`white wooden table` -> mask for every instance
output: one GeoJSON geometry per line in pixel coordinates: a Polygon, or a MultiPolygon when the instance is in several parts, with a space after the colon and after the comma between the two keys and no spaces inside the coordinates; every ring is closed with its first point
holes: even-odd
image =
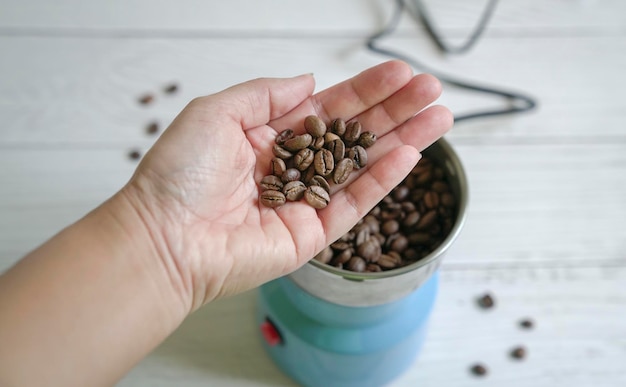
{"type": "MultiPolygon", "coordinates": [[[[459,123],[448,137],[462,158],[469,176],[471,199],[467,225],[441,267],[441,289],[426,346],[416,364],[391,386],[626,386],[626,132],[626,2],[619,0],[508,0],[500,3],[486,35],[468,55],[448,57],[439,55],[422,30],[406,17],[398,32],[384,43],[402,50],[445,72],[530,93],[539,99],[539,108],[530,114],[459,123]],[[488,312],[477,308],[473,299],[487,291],[495,295],[497,306],[488,312]],[[529,356],[523,361],[512,361],[507,352],[516,345],[526,346],[529,356]],[[476,378],[467,371],[474,362],[482,362],[489,367],[488,377],[476,378]],[[526,316],[537,322],[533,330],[521,330],[516,323],[526,316]]],[[[183,0],[174,2],[112,0],[92,3],[78,0],[0,0],[0,270],[5,270],[21,256],[108,197],[127,181],[136,164],[126,157],[130,149],[147,149],[156,138],[145,134],[144,125],[155,119],[164,127],[190,99],[258,76],[287,76],[314,71],[320,90],[386,59],[368,52],[363,45],[366,36],[378,30],[392,13],[392,0],[246,1],[183,0]],[[177,94],[166,97],[160,89],[173,80],[182,86],[177,94]],[[135,100],[146,91],[157,96],[150,106],[140,106],[135,100]]],[[[264,355],[253,319],[254,291],[204,307],[119,383],[120,387],[175,386],[293,386],[264,355]]],[[[486,1],[428,0],[427,4],[443,34],[454,42],[466,37],[486,1]]],[[[457,113],[498,105],[502,102],[446,87],[441,101],[457,113]]]]}

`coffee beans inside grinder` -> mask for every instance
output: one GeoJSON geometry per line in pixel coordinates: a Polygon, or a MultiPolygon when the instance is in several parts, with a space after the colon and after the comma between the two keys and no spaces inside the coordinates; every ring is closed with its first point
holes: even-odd
{"type": "Polygon", "coordinates": [[[424,156],[405,179],[396,187],[347,233],[319,253],[315,258],[319,262],[341,269],[358,272],[377,272],[391,270],[414,263],[426,256],[438,247],[450,232],[455,222],[456,207],[457,201],[453,193],[443,168],[433,159],[424,156]]]}

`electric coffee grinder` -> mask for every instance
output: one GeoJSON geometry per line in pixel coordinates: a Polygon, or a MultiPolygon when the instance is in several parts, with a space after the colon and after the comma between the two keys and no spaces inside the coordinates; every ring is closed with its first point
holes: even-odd
{"type": "Polygon", "coordinates": [[[311,387],[351,387],[380,386],[390,382],[413,364],[424,341],[429,317],[435,301],[438,285],[437,269],[445,253],[457,237],[465,220],[468,197],[467,179],[460,160],[447,141],[440,139],[422,153],[443,168],[449,186],[456,199],[456,206],[453,226],[439,246],[416,262],[390,271],[359,273],[341,269],[313,260],[291,274],[263,285],[259,291],[256,317],[265,350],[280,369],[300,384],[311,387]]]}

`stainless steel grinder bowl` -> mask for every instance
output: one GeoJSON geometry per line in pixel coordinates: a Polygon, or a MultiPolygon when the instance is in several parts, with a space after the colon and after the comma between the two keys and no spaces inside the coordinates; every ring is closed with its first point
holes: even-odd
{"type": "Polygon", "coordinates": [[[460,160],[451,145],[442,138],[423,151],[424,155],[432,159],[444,168],[448,181],[457,201],[457,211],[454,224],[450,232],[438,247],[425,257],[414,263],[400,268],[387,271],[372,273],[359,273],[336,268],[313,259],[298,270],[289,275],[290,279],[307,292],[317,297],[332,303],[347,306],[362,307],[386,304],[404,297],[419,287],[429,279],[439,266],[444,255],[458,236],[466,219],[466,211],[469,195],[467,178],[460,160]]]}

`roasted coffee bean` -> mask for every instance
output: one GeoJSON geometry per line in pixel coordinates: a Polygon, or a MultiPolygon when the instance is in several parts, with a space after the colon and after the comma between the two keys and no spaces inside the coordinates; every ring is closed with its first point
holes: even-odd
{"type": "Polygon", "coordinates": [[[375,238],[370,238],[361,244],[357,246],[356,251],[357,254],[365,259],[369,262],[377,262],[381,255],[381,246],[375,238]]]}
{"type": "Polygon", "coordinates": [[[390,251],[386,254],[390,256],[395,260],[397,264],[400,264],[402,260],[402,256],[401,256],[400,252],[394,251],[390,251]]]}
{"type": "Polygon", "coordinates": [[[313,185],[308,187],[304,194],[304,197],[308,204],[314,208],[319,209],[325,208],[328,204],[330,200],[329,194],[323,187],[313,185]]]}
{"type": "Polygon", "coordinates": [[[371,234],[371,238],[373,238],[377,240],[379,245],[384,245],[386,238],[384,235],[379,232],[377,233],[373,233],[371,234]]]}
{"type": "Polygon", "coordinates": [[[430,244],[432,240],[432,238],[430,234],[426,232],[416,232],[409,234],[408,239],[409,239],[409,243],[415,245],[423,245],[430,244]]]}
{"type": "Polygon", "coordinates": [[[293,163],[296,168],[301,171],[305,171],[308,167],[312,165],[314,159],[314,155],[315,155],[314,151],[308,148],[300,149],[293,159],[293,163]]]}
{"type": "Polygon", "coordinates": [[[371,235],[369,227],[366,225],[362,225],[365,227],[360,227],[356,232],[355,242],[356,246],[358,246],[365,242],[369,239],[371,235]]]}
{"type": "Polygon", "coordinates": [[[314,175],[309,184],[310,185],[316,185],[323,188],[325,190],[329,193],[330,193],[330,186],[327,180],[322,176],[318,175],[314,175]]]}
{"type": "Polygon", "coordinates": [[[439,205],[440,200],[439,199],[439,195],[437,192],[433,191],[428,191],[424,196],[423,200],[426,207],[426,208],[431,209],[436,209],[439,205]]]}
{"type": "Polygon", "coordinates": [[[343,159],[345,156],[345,146],[344,142],[340,139],[338,139],[331,142],[326,145],[326,149],[328,149],[333,154],[334,160],[338,161],[343,159]]]}
{"type": "Polygon", "coordinates": [[[302,149],[307,148],[312,142],[313,138],[310,134],[306,133],[305,134],[299,135],[289,139],[284,142],[283,147],[291,152],[296,152],[302,149]]]}
{"type": "Polygon", "coordinates": [[[346,266],[346,269],[356,272],[364,272],[366,268],[366,263],[364,259],[358,256],[352,256],[345,266],[346,266]]]}
{"type": "Polygon", "coordinates": [[[307,186],[310,185],[311,181],[316,174],[314,165],[312,163],[307,169],[307,170],[302,173],[301,179],[307,186]]]}
{"type": "Polygon", "coordinates": [[[412,248],[407,248],[402,254],[402,256],[405,262],[406,261],[411,262],[416,261],[421,257],[419,253],[416,249],[412,248]]]}
{"type": "Polygon", "coordinates": [[[177,92],[179,88],[177,84],[175,83],[171,83],[163,88],[163,92],[167,94],[173,94],[177,92]]]}
{"type": "Polygon", "coordinates": [[[437,218],[437,211],[435,210],[431,210],[427,212],[420,218],[420,219],[416,225],[416,229],[421,231],[429,228],[436,222],[437,218]]]}
{"type": "Polygon", "coordinates": [[[367,131],[362,133],[361,134],[358,139],[357,143],[364,148],[368,148],[372,146],[376,141],[377,139],[376,135],[372,132],[367,131]]]}
{"type": "Polygon", "coordinates": [[[446,192],[441,195],[441,204],[446,207],[450,208],[454,207],[455,203],[455,201],[454,196],[450,193],[446,192]]]}
{"type": "Polygon", "coordinates": [[[322,137],[326,133],[327,129],[325,124],[322,119],[314,115],[310,115],[305,118],[304,123],[305,130],[313,137],[322,137]]]}
{"type": "Polygon", "coordinates": [[[392,195],[393,199],[397,202],[401,202],[407,199],[410,193],[410,189],[405,185],[399,185],[392,191],[392,195]]]}
{"type": "Polygon", "coordinates": [[[146,127],[146,133],[151,135],[155,134],[159,132],[159,126],[157,122],[150,122],[146,127]]]}
{"type": "Polygon", "coordinates": [[[384,235],[388,236],[398,232],[400,228],[398,221],[394,219],[391,219],[386,221],[382,224],[381,231],[384,235]]]}
{"type": "Polygon", "coordinates": [[[426,192],[426,190],[422,188],[416,188],[418,189],[413,189],[409,195],[410,199],[415,203],[419,203],[423,198],[426,192]]]}
{"type": "Polygon", "coordinates": [[[141,152],[138,150],[132,150],[128,153],[128,157],[132,160],[139,160],[141,157],[141,152]]]}
{"type": "Polygon", "coordinates": [[[284,184],[288,183],[292,181],[300,180],[301,176],[301,172],[298,169],[294,168],[289,168],[282,174],[281,179],[284,184]]]}
{"type": "Polygon", "coordinates": [[[274,175],[267,175],[261,180],[260,185],[261,186],[263,190],[269,190],[282,191],[284,185],[281,179],[281,178],[278,177],[274,175]]]}
{"type": "Polygon", "coordinates": [[[401,218],[402,214],[402,207],[396,203],[387,205],[385,209],[381,211],[380,218],[383,221],[391,220],[401,218]]]}
{"type": "Polygon", "coordinates": [[[282,175],[286,170],[286,165],[283,159],[276,157],[275,157],[271,160],[270,165],[270,170],[272,174],[276,176],[281,177],[282,175]]]}
{"type": "Polygon", "coordinates": [[[447,183],[441,180],[439,180],[432,183],[431,188],[434,191],[441,194],[445,192],[449,192],[450,189],[447,183]]]}
{"type": "Polygon", "coordinates": [[[337,135],[338,136],[343,136],[345,133],[346,129],[346,125],[345,121],[340,118],[336,118],[338,119],[333,120],[330,127],[331,132],[337,135]]]}
{"type": "Polygon", "coordinates": [[[406,228],[410,228],[416,225],[418,222],[420,218],[420,214],[418,211],[412,210],[414,211],[409,212],[406,216],[402,221],[402,225],[406,228]]]}
{"type": "Polygon", "coordinates": [[[532,329],[534,326],[534,322],[530,319],[524,319],[519,322],[520,327],[524,328],[525,329],[532,329]]]}
{"type": "Polygon", "coordinates": [[[282,193],[283,192],[287,200],[290,201],[297,201],[303,198],[304,193],[306,190],[306,185],[301,181],[297,180],[295,181],[291,181],[284,185],[282,193]]]}
{"type": "Polygon", "coordinates": [[[427,170],[422,173],[418,175],[415,181],[416,185],[422,186],[427,185],[432,179],[433,178],[431,170],[427,170]]]}
{"type": "Polygon", "coordinates": [[[354,168],[357,169],[363,168],[367,165],[368,159],[366,151],[362,146],[357,145],[350,148],[347,152],[347,157],[351,159],[354,163],[354,168]]]}
{"type": "Polygon", "coordinates": [[[373,263],[368,263],[366,266],[366,272],[380,272],[382,271],[381,267],[377,264],[373,263]]]}
{"type": "Polygon", "coordinates": [[[284,205],[286,201],[286,197],[282,192],[273,190],[266,190],[261,193],[260,197],[260,201],[264,206],[272,208],[278,207],[284,205]]]}
{"type": "Polygon", "coordinates": [[[371,210],[369,215],[365,216],[363,219],[365,224],[367,225],[369,229],[371,234],[375,234],[380,232],[380,223],[379,221],[373,213],[375,211],[371,210]]]}
{"type": "Polygon", "coordinates": [[[404,201],[401,203],[401,207],[403,211],[407,213],[407,214],[411,212],[416,211],[416,207],[415,204],[409,201],[404,201]]]}
{"type": "Polygon", "coordinates": [[[480,307],[484,309],[489,309],[495,306],[495,301],[491,294],[485,294],[477,299],[477,302],[480,307]]]}
{"type": "Polygon", "coordinates": [[[325,145],[326,144],[328,144],[334,141],[339,140],[343,140],[338,135],[330,132],[327,132],[324,136],[325,145]]]}
{"type": "Polygon", "coordinates": [[[294,131],[291,129],[286,129],[281,132],[275,137],[275,143],[279,145],[283,145],[286,141],[293,138],[294,136],[294,131]]]}
{"type": "Polygon", "coordinates": [[[514,348],[513,348],[510,353],[510,355],[513,359],[520,360],[524,359],[526,357],[527,353],[525,348],[521,346],[519,346],[514,348]]]}
{"type": "Polygon", "coordinates": [[[348,179],[354,168],[354,165],[352,160],[348,158],[344,158],[336,164],[333,174],[333,182],[336,184],[342,184],[348,179]]]}
{"type": "Polygon", "coordinates": [[[387,254],[382,254],[384,255],[381,255],[379,260],[376,262],[383,270],[387,270],[392,269],[398,266],[397,261],[396,259],[391,256],[387,254]]]}
{"type": "Polygon", "coordinates": [[[349,231],[349,232],[343,235],[339,240],[342,241],[346,241],[348,242],[354,240],[355,236],[355,234],[353,231],[349,231]]]}
{"type": "Polygon", "coordinates": [[[389,246],[390,251],[391,250],[400,253],[404,252],[407,248],[409,244],[408,240],[404,235],[398,234],[397,235],[390,243],[389,246]]]}
{"type": "Polygon", "coordinates": [[[345,263],[349,261],[352,257],[354,253],[353,248],[349,248],[344,250],[335,255],[336,262],[345,263]]]}
{"type": "Polygon", "coordinates": [[[151,104],[154,100],[154,96],[151,94],[146,94],[139,97],[138,102],[143,105],[147,105],[151,104]]]}
{"type": "Polygon", "coordinates": [[[337,251],[341,251],[345,250],[350,249],[352,245],[349,242],[345,241],[336,241],[330,245],[332,249],[336,250],[337,251]]]}
{"type": "Polygon", "coordinates": [[[477,376],[485,376],[488,372],[487,367],[481,364],[474,364],[470,369],[471,373],[477,376]]]}
{"type": "Polygon", "coordinates": [[[334,255],[333,251],[330,247],[326,247],[313,258],[320,262],[326,264],[330,262],[334,255]]]}
{"type": "Polygon", "coordinates": [[[291,158],[294,154],[281,146],[277,144],[275,144],[272,149],[274,155],[279,158],[283,159],[283,160],[291,158]]]}
{"type": "Polygon", "coordinates": [[[359,121],[352,121],[346,124],[346,130],[343,136],[344,140],[348,143],[353,143],[357,141],[361,135],[362,127],[359,121]]]}
{"type": "Polygon", "coordinates": [[[308,147],[316,151],[321,149],[324,147],[325,143],[324,137],[314,137],[312,142],[310,146],[308,147]]]}
{"type": "Polygon", "coordinates": [[[325,149],[321,149],[315,153],[314,160],[313,162],[315,167],[316,172],[320,175],[325,177],[329,175],[333,172],[334,168],[334,159],[332,154],[329,150],[325,149]]]}

